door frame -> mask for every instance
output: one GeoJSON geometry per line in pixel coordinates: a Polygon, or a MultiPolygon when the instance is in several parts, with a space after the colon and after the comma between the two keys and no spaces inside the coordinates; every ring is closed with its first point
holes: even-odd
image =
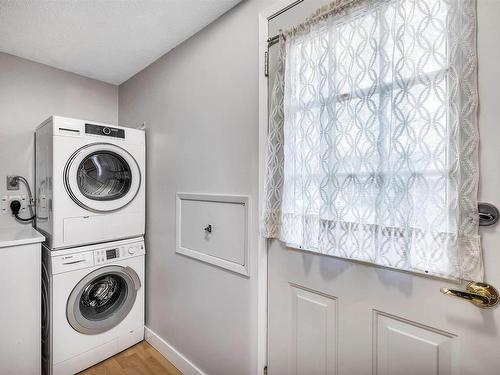
{"type": "MultiPolygon", "coordinates": [[[[266,52],[268,51],[267,40],[269,38],[268,27],[269,20],[298,4],[306,0],[277,0],[277,1],[259,13],[259,81],[258,85],[259,105],[259,140],[258,155],[259,159],[258,168],[258,182],[259,186],[258,201],[258,208],[257,229],[259,232],[260,226],[260,220],[262,212],[262,204],[264,200],[264,188],[266,169],[267,139],[268,121],[268,79],[265,74],[266,52]]],[[[268,261],[267,257],[268,253],[267,240],[258,232],[257,247],[258,252],[257,259],[258,294],[257,301],[257,375],[263,375],[263,369],[267,366],[268,352],[268,324],[267,320],[268,304],[267,285],[268,261]]]]}

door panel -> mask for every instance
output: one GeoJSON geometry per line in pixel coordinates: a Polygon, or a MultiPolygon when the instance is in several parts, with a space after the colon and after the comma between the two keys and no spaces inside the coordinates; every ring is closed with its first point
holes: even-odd
{"type": "MultiPolygon", "coordinates": [[[[287,374],[339,374],[352,375],[375,374],[437,374],[486,375],[500,373],[499,335],[500,309],[481,309],[464,300],[443,295],[440,291],[440,287],[465,288],[445,280],[406,273],[351,261],[287,248],[278,241],[270,240],[268,244],[268,369],[270,375],[287,374]]],[[[500,79],[500,71],[496,68],[500,59],[500,24],[497,20],[500,15],[500,1],[482,0],[478,2],[478,31],[480,114],[479,124],[481,137],[480,159],[481,177],[479,199],[500,206],[499,180],[500,176],[498,142],[500,130],[497,124],[498,113],[496,100],[500,79]]],[[[500,288],[500,252],[495,248],[500,241],[499,226],[481,228],[486,282],[500,288]]],[[[279,29],[285,29],[301,22],[319,7],[329,2],[324,0],[306,0],[269,20],[269,36],[277,35],[279,29]]],[[[278,45],[273,45],[269,51],[270,71],[268,88],[272,88],[278,45]]]]}
{"type": "Polygon", "coordinates": [[[289,339],[290,356],[289,361],[290,374],[301,374],[310,373],[330,375],[336,374],[336,362],[337,350],[336,345],[337,325],[336,298],[311,290],[306,289],[298,285],[289,284],[290,293],[289,308],[291,325],[289,339]]]}
{"type": "Polygon", "coordinates": [[[437,375],[452,374],[452,365],[458,359],[453,357],[457,354],[457,342],[454,335],[423,326],[419,324],[389,316],[374,310],[374,328],[373,326],[374,336],[373,342],[374,350],[373,373],[379,375],[396,375],[400,374],[411,375],[437,375]]]}

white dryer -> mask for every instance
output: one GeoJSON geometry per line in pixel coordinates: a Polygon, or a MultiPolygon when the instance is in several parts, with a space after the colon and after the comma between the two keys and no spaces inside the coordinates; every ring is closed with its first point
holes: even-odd
{"type": "Polygon", "coordinates": [[[53,249],[59,249],[144,235],[145,226],[145,131],[82,120],[53,116],[40,125],[36,131],[36,203],[37,211],[36,228],[46,236],[48,246],[53,249]]]}
{"type": "Polygon", "coordinates": [[[51,250],[44,245],[42,273],[42,365],[45,375],[65,375],[74,374],[103,360],[144,339],[144,286],[145,250],[143,237],[131,239],[56,251],[51,250]]]}

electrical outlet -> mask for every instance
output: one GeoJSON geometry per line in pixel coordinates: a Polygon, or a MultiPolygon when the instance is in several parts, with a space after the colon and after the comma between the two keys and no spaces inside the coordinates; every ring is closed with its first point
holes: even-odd
{"type": "Polygon", "coordinates": [[[28,200],[26,196],[25,195],[21,195],[21,200],[20,198],[21,203],[21,207],[20,212],[23,212],[27,210],[28,204],[28,200]]]}
{"type": "Polygon", "coordinates": [[[8,214],[9,212],[9,197],[7,196],[2,196],[1,199],[1,213],[4,214],[8,214]]]}
{"type": "Polygon", "coordinates": [[[18,180],[17,176],[7,176],[6,181],[7,179],[7,190],[19,190],[19,178],[18,180]]]}
{"type": "Polygon", "coordinates": [[[21,203],[20,213],[24,212],[27,210],[28,206],[28,200],[26,196],[24,195],[10,195],[6,196],[2,196],[1,199],[1,210],[2,214],[11,214],[11,212],[10,205],[12,201],[17,200],[21,203]]]}

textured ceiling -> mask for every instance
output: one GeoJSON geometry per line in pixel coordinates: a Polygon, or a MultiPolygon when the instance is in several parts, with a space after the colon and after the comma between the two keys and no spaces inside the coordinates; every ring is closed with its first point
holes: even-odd
{"type": "Polygon", "coordinates": [[[120,84],[214,20],[241,0],[60,0],[56,1],[38,0],[0,0],[0,51],[114,84],[120,84]]]}

